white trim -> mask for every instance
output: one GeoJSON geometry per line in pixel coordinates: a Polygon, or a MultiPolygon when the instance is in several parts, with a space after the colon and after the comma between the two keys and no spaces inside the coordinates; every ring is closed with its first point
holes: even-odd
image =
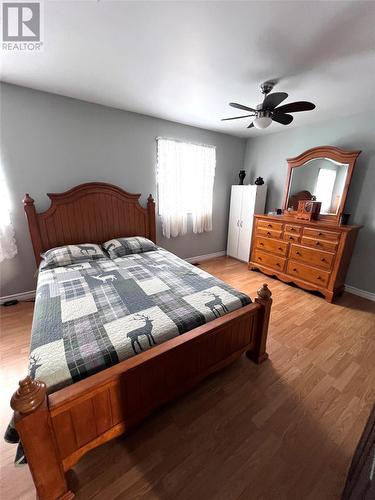
{"type": "Polygon", "coordinates": [[[197,262],[211,259],[224,256],[226,255],[226,251],[220,251],[214,253],[197,256],[184,259],[186,261],[190,263],[197,263],[197,262]]]}
{"type": "Polygon", "coordinates": [[[370,292],[363,290],[357,288],[349,285],[345,285],[345,291],[353,294],[367,299],[373,301],[375,301],[375,293],[370,292]]]}
{"type": "Polygon", "coordinates": [[[16,300],[20,301],[25,300],[29,300],[35,298],[36,293],[35,289],[30,291],[24,292],[10,295],[6,296],[0,297],[0,303],[1,305],[5,302],[12,300],[16,300]]]}

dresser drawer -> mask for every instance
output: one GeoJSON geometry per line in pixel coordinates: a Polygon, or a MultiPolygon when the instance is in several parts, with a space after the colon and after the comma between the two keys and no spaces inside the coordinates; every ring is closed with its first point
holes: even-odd
{"type": "Polygon", "coordinates": [[[300,237],[299,235],[290,233],[284,232],[283,240],[284,238],[284,240],[293,243],[291,242],[299,243],[300,241],[300,237]]]}
{"type": "Polygon", "coordinates": [[[309,237],[317,239],[336,241],[338,241],[340,237],[340,233],[332,231],[324,230],[309,228],[305,227],[303,231],[303,236],[309,237]]]}
{"type": "Polygon", "coordinates": [[[269,239],[267,238],[257,237],[255,246],[260,249],[268,251],[276,254],[285,256],[287,252],[288,246],[284,241],[278,240],[269,239]]]}
{"type": "Polygon", "coordinates": [[[275,230],[262,227],[257,227],[256,234],[258,236],[260,236],[270,238],[274,238],[278,239],[281,238],[282,232],[281,230],[275,230]]]}
{"type": "Polygon", "coordinates": [[[327,269],[331,269],[335,254],[323,251],[317,250],[300,245],[292,244],[290,251],[289,258],[305,262],[308,264],[316,265],[323,268],[327,269]]]}
{"type": "Polygon", "coordinates": [[[330,273],[316,268],[304,265],[298,262],[293,261],[289,261],[287,267],[287,274],[294,276],[306,281],[323,286],[327,286],[329,281],[330,273]]]}
{"type": "Polygon", "coordinates": [[[337,246],[337,242],[326,240],[318,240],[314,238],[303,236],[301,242],[303,245],[307,245],[318,249],[325,250],[331,252],[336,252],[337,246]]]}
{"type": "Polygon", "coordinates": [[[272,268],[276,270],[283,271],[285,262],[286,259],[275,255],[268,254],[258,250],[255,250],[254,255],[254,262],[256,262],[265,266],[268,267],[272,268]]]}
{"type": "Polygon", "coordinates": [[[281,231],[283,228],[283,223],[265,220],[258,220],[257,224],[258,228],[263,228],[277,230],[281,231]]]}
{"type": "Polygon", "coordinates": [[[302,227],[300,226],[288,224],[285,224],[285,232],[297,235],[300,235],[302,231],[302,227]]]}

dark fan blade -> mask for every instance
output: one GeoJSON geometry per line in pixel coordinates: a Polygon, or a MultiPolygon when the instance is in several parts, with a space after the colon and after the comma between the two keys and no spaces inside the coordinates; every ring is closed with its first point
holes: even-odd
{"type": "Polygon", "coordinates": [[[279,107],[275,110],[277,112],[288,113],[305,111],[312,110],[316,107],[313,103],[305,101],[299,101],[297,102],[290,103],[279,107]]]}
{"type": "Polygon", "coordinates": [[[239,109],[254,112],[256,112],[257,111],[252,108],[236,103],[229,103],[230,106],[239,109]]]}
{"type": "Polygon", "coordinates": [[[283,92],[274,92],[276,93],[269,94],[266,96],[264,100],[262,105],[262,109],[268,109],[272,110],[274,109],[282,102],[288,97],[288,94],[283,92]]]}
{"type": "Polygon", "coordinates": [[[229,118],[221,119],[221,121],[233,120],[238,119],[245,118],[253,116],[255,116],[255,114],[249,114],[251,115],[246,115],[234,117],[229,118]]]}
{"type": "Polygon", "coordinates": [[[272,115],[272,120],[282,124],[285,125],[286,125],[290,124],[293,120],[293,116],[286,114],[278,113],[274,112],[272,115]]]}
{"type": "Polygon", "coordinates": [[[251,128],[254,127],[253,121],[247,128],[251,128]]]}

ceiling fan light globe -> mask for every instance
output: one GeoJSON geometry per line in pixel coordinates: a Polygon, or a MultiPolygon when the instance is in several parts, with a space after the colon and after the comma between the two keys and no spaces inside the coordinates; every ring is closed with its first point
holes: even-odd
{"type": "Polygon", "coordinates": [[[269,117],[267,116],[263,116],[261,117],[257,117],[254,121],[253,123],[256,128],[260,129],[264,129],[271,125],[272,121],[273,120],[269,117]]]}

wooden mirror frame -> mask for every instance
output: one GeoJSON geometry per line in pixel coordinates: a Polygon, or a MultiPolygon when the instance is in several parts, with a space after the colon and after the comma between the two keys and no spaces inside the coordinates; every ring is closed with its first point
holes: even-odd
{"type": "Polygon", "coordinates": [[[296,157],[287,159],[288,166],[288,170],[285,191],[283,206],[283,210],[291,216],[295,215],[297,211],[287,212],[290,186],[293,169],[305,165],[308,161],[319,158],[332,160],[338,163],[348,165],[348,170],[339,206],[336,214],[320,214],[318,219],[338,223],[341,215],[344,211],[349,188],[352,177],[353,171],[357,158],[361,152],[360,150],[354,151],[343,150],[333,146],[319,146],[308,150],[296,157]]]}

